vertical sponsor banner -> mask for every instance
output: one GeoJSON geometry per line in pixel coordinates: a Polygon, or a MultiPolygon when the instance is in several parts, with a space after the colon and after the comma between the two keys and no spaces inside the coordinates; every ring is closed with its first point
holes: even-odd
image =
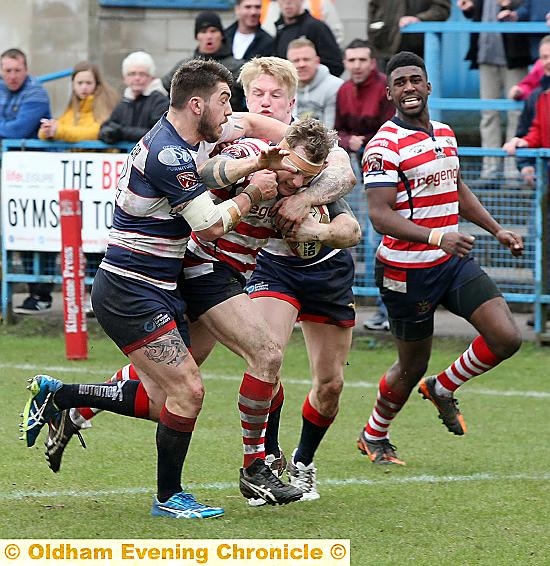
{"type": "Polygon", "coordinates": [[[66,359],[86,359],[88,355],[87,344],[87,322],[83,307],[85,291],[85,259],[82,247],[82,213],[79,190],[71,189],[61,189],[59,193],[59,201],[61,232],[62,289],[64,309],[64,324],[66,351],[66,359]]]}

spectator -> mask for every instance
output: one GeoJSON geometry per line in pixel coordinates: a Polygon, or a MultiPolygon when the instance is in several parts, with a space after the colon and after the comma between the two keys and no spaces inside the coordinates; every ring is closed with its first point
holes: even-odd
{"type": "MultiPolygon", "coordinates": [[[[28,73],[26,54],[17,48],[5,50],[0,56],[1,75],[0,80],[0,140],[10,138],[36,138],[40,124],[41,119],[51,118],[49,98],[45,89],[28,73]]],[[[54,285],[46,283],[30,283],[28,287],[29,294],[21,304],[13,310],[22,314],[33,314],[43,312],[51,307],[52,299],[51,292],[54,285]]],[[[21,257],[24,262],[30,261],[30,252],[22,252],[21,257]]]]}
{"type": "MultiPolygon", "coordinates": [[[[373,56],[370,41],[355,38],[347,46],[344,51],[344,64],[350,78],[344,82],[337,94],[335,126],[340,138],[340,145],[349,152],[358,183],[351,194],[347,197],[357,217],[362,220],[364,216],[360,214],[360,199],[363,198],[361,160],[364,147],[382,124],[393,116],[395,110],[393,105],[386,95],[386,82],[385,75],[378,70],[376,61],[373,56]]],[[[365,230],[364,222],[360,223],[365,230]]]]}
{"type": "MultiPolygon", "coordinates": [[[[71,76],[71,95],[66,109],[59,119],[43,119],[38,134],[40,139],[47,140],[57,140],[69,142],[76,142],[88,140],[97,140],[100,127],[112,111],[119,97],[115,90],[103,79],[98,67],[93,63],[86,61],[81,61],[74,66],[71,76]]],[[[88,297],[85,306],[86,315],[93,316],[93,311],[88,297]]],[[[96,253],[93,259],[98,259],[96,253]]],[[[21,313],[21,308],[15,311],[21,313]]]]}
{"type": "MultiPolygon", "coordinates": [[[[518,126],[515,137],[510,140],[503,146],[511,155],[515,154],[515,147],[521,147],[521,140],[528,135],[535,118],[538,101],[541,95],[550,89],[550,35],[546,35],[540,42],[539,51],[539,59],[544,73],[539,82],[538,88],[534,89],[525,102],[524,107],[519,119],[518,126]]],[[[529,186],[535,186],[535,159],[528,157],[518,157],[516,163],[524,182],[529,186]]],[[[546,131],[548,128],[548,122],[545,123],[546,131]]],[[[550,147],[550,145],[544,145],[544,147],[550,147]]]]}
{"type": "MultiPolygon", "coordinates": [[[[374,241],[380,238],[374,233],[369,223],[365,223],[366,216],[362,210],[361,204],[364,199],[361,164],[364,147],[382,124],[393,116],[395,110],[393,105],[386,95],[386,80],[384,74],[379,71],[373,55],[370,42],[362,39],[353,39],[344,50],[344,65],[350,77],[339,90],[337,97],[335,127],[340,137],[340,145],[348,151],[357,180],[354,190],[347,198],[361,225],[365,239],[374,241]]],[[[376,314],[365,322],[365,327],[371,330],[389,330],[387,312],[382,303],[378,301],[376,314]]]]}
{"type": "MultiPolygon", "coordinates": [[[[531,124],[527,132],[524,136],[511,138],[503,147],[509,155],[515,155],[516,148],[539,148],[541,147],[550,148],[550,129],[548,126],[550,123],[550,88],[540,92],[535,105],[535,113],[531,124]]],[[[543,43],[541,46],[541,55],[546,56],[547,49],[543,43]]],[[[550,56],[546,63],[547,67],[550,71],[550,56]]]]}
{"type": "MultiPolygon", "coordinates": [[[[519,4],[516,10],[512,9],[506,9],[501,11],[498,16],[499,21],[521,21],[542,22],[546,21],[550,24],[550,0],[523,0],[523,1],[512,3],[512,5],[519,4]]],[[[543,36],[540,34],[529,34],[529,42],[532,58],[537,59],[539,44],[543,36]]]]}
{"type": "Polygon", "coordinates": [[[119,97],[115,90],[103,79],[98,67],[93,63],[86,61],[81,61],[74,66],[71,76],[71,95],[66,109],[59,119],[43,119],[38,134],[40,139],[59,140],[69,142],[77,142],[87,140],[97,140],[101,124],[109,117],[119,97]]]}
{"type": "MultiPolygon", "coordinates": [[[[504,95],[527,74],[527,67],[531,61],[527,37],[517,34],[481,33],[471,35],[470,46],[465,58],[471,62],[471,68],[479,68],[480,76],[480,99],[499,99],[504,95]]],[[[458,0],[457,4],[466,17],[475,21],[492,22],[498,21],[498,15],[501,10],[500,0],[458,0]]],[[[482,110],[480,124],[481,146],[485,148],[496,148],[502,146],[501,116],[499,110],[482,110]]],[[[499,173],[501,162],[499,157],[483,157],[481,179],[490,179],[499,173]]],[[[505,139],[511,139],[516,132],[520,111],[508,111],[505,139]]],[[[517,170],[513,159],[506,159],[504,173],[507,178],[513,179],[517,178],[517,170]]]]}
{"type": "Polygon", "coordinates": [[[261,0],[236,0],[235,9],[236,21],[225,29],[224,33],[227,44],[231,46],[233,57],[238,60],[249,60],[256,56],[272,56],[274,47],[274,38],[260,26],[261,0]]]}
{"type": "Polygon", "coordinates": [[[192,59],[212,59],[223,65],[231,72],[234,79],[233,85],[231,88],[232,95],[231,100],[231,106],[234,111],[246,111],[243,89],[238,85],[236,80],[243,62],[242,60],[238,60],[233,56],[231,47],[226,40],[223,27],[219,16],[215,12],[209,11],[204,11],[197,15],[195,21],[195,38],[197,41],[197,46],[192,57],[188,59],[178,62],[162,79],[162,83],[165,89],[169,91],[172,77],[180,65],[192,59]]]}
{"type": "Polygon", "coordinates": [[[295,66],[299,80],[295,110],[295,114],[300,118],[308,116],[321,120],[330,130],[334,127],[336,108],[336,95],[344,79],[331,75],[327,67],[321,64],[314,45],[309,39],[302,38],[290,41],[287,52],[287,59],[295,66]]]}
{"type": "Polygon", "coordinates": [[[14,48],[4,51],[0,56],[1,73],[0,82],[0,139],[15,138],[36,138],[41,118],[51,118],[49,98],[45,89],[28,73],[26,55],[19,49],[14,48]]]}
{"type": "Polygon", "coordinates": [[[329,27],[323,22],[313,17],[308,11],[303,8],[302,0],[278,0],[281,14],[276,23],[275,49],[273,54],[286,59],[288,46],[291,40],[304,37],[312,41],[322,64],[327,66],[331,74],[339,77],[344,69],[340,50],[333,34],[329,27]]]}
{"type": "Polygon", "coordinates": [[[155,78],[155,64],[150,54],[142,51],[138,51],[129,54],[122,62],[122,70],[123,80],[126,87],[122,101],[117,104],[109,118],[101,125],[99,139],[110,144],[116,143],[122,140],[131,141],[138,141],[160,118],[168,110],[169,98],[159,78],[155,78]]]}
{"type": "MultiPolygon", "coordinates": [[[[344,34],[343,25],[338,14],[334,0],[303,0],[303,8],[307,10],[315,18],[324,22],[331,30],[339,46],[343,46],[344,34]]],[[[270,34],[275,35],[276,31],[275,23],[279,18],[281,14],[281,10],[277,0],[261,0],[261,23],[263,28],[270,34]]]]}
{"type": "Polygon", "coordinates": [[[526,76],[517,84],[512,86],[508,93],[508,98],[516,100],[526,100],[536,88],[538,88],[540,81],[544,75],[544,68],[541,60],[539,58],[534,64],[526,76]]]}
{"type": "Polygon", "coordinates": [[[424,57],[424,34],[401,34],[400,30],[408,25],[422,21],[444,21],[449,18],[451,7],[451,0],[370,0],[368,7],[368,38],[371,43],[381,69],[385,69],[386,63],[396,52],[406,50],[424,57]]]}

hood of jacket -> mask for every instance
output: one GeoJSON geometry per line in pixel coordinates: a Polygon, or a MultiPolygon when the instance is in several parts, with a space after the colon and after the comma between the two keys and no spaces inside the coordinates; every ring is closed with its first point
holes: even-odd
{"type": "MultiPolygon", "coordinates": [[[[161,92],[163,95],[167,96],[168,94],[162,83],[161,78],[154,78],[141,95],[142,96],[149,96],[152,92],[157,91],[161,92]]],[[[135,100],[135,96],[132,90],[128,87],[126,87],[123,95],[125,99],[131,100],[135,100]]]]}

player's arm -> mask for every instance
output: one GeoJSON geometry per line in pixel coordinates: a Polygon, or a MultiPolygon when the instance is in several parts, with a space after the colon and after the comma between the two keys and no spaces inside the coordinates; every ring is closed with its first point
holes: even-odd
{"type": "Polygon", "coordinates": [[[428,243],[436,246],[450,254],[464,257],[472,250],[474,240],[472,236],[458,232],[444,232],[427,228],[416,224],[409,219],[398,214],[394,209],[397,191],[396,186],[378,186],[374,188],[367,188],[367,202],[369,217],[374,228],[379,233],[401,240],[413,242],[428,243]]]}
{"type": "MultiPolygon", "coordinates": [[[[523,241],[521,235],[509,230],[504,229],[492,216],[482,204],[476,196],[464,182],[459,172],[458,183],[459,213],[461,217],[479,226],[494,236],[503,245],[509,248],[514,257],[522,254],[524,247],[523,241]]],[[[445,239],[448,239],[446,234],[445,239]]]]}
{"type": "Polygon", "coordinates": [[[343,213],[331,219],[329,224],[320,223],[309,215],[294,232],[287,235],[286,239],[291,241],[302,242],[318,241],[327,246],[334,248],[347,248],[357,245],[361,239],[361,229],[359,224],[353,215],[343,213]]]}
{"type": "MultiPolygon", "coordinates": [[[[255,172],[265,169],[269,169],[273,171],[280,170],[286,170],[292,172],[296,172],[296,168],[289,164],[288,161],[283,162],[284,157],[288,155],[290,151],[273,146],[261,151],[259,155],[254,155],[246,157],[235,159],[222,154],[209,159],[199,168],[199,173],[206,186],[212,189],[219,189],[233,184],[239,180],[255,172]]],[[[272,198],[276,195],[264,196],[265,199],[272,198]]]]}
{"type": "Polygon", "coordinates": [[[277,182],[276,175],[273,171],[262,170],[260,175],[253,177],[258,184],[250,183],[239,195],[215,205],[208,192],[203,192],[183,205],[177,212],[185,219],[193,231],[201,238],[207,241],[213,241],[233,229],[250,210],[266,198],[273,198],[277,193],[277,182]]]}
{"type": "Polygon", "coordinates": [[[227,141],[236,139],[240,137],[254,137],[267,139],[277,143],[281,141],[285,136],[288,125],[267,116],[246,112],[234,112],[231,117],[233,127],[231,132],[231,136],[220,141],[227,141]]]}
{"type": "Polygon", "coordinates": [[[293,230],[308,217],[311,206],[332,203],[352,191],[357,181],[353,171],[348,153],[341,148],[336,147],[328,154],[326,167],[321,172],[311,183],[308,187],[296,194],[282,200],[276,209],[275,223],[278,228],[284,232],[293,230]]]}

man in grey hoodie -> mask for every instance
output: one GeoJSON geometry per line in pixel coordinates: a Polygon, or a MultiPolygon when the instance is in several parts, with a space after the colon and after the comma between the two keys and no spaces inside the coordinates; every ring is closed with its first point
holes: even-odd
{"type": "Polygon", "coordinates": [[[329,73],[329,69],[321,63],[313,42],[306,38],[298,38],[288,43],[287,58],[296,68],[299,80],[295,110],[295,116],[301,119],[307,116],[315,118],[321,121],[331,130],[334,126],[336,107],[336,95],[344,80],[329,73]]]}

